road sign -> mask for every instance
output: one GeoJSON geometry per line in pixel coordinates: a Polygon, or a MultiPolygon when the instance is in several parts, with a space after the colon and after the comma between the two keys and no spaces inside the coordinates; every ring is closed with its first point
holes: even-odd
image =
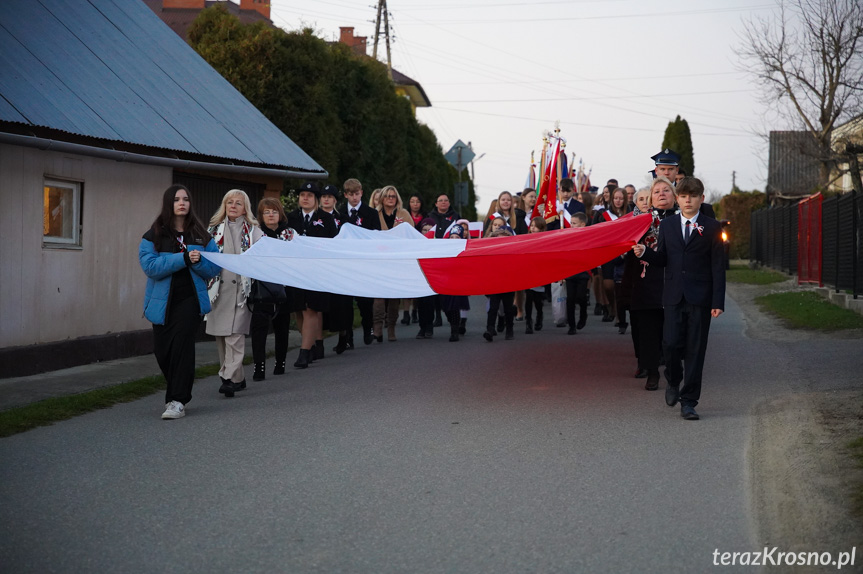
{"type": "Polygon", "coordinates": [[[474,152],[466,144],[459,139],[443,157],[460,172],[464,170],[465,168],[475,156],[474,152]]]}

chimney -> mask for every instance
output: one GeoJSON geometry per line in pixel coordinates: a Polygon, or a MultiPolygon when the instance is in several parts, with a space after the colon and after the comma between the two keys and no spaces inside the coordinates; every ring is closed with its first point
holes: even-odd
{"type": "Polygon", "coordinates": [[[194,9],[203,10],[205,7],[205,0],[163,0],[162,5],[163,9],[194,9]]]}
{"type": "Polygon", "coordinates": [[[270,0],[240,0],[240,10],[255,10],[269,20],[270,18],[270,8],[271,10],[270,0]]]}
{"type": "Polygon", "coordinates": [[[353,53],[360,55],[366,55],[367,51],[367,37],[354,36],[354,27],[340,27],[340,42],[349,46],[353,53]]]}

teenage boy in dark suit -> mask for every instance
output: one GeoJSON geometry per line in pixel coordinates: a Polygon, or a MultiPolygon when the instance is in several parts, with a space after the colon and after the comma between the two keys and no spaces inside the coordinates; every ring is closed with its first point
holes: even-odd
{"type": "Polygon", "coordinates": [[[677,186],[675,192],[680,210],[679,214],[665,218],[660,225],[657,251],[647,250],[640,243],[633,247],[634,253],[652,265],[665,267],[663,299],[664,311],[663,344],[666,365],[665,375],[667,380],[666,403],[672,407],[680,400],[682,417],[687,420],[699,420],[695,407],[700,397],[704,359],[706,351],[710,321],[724,312],[725,278],[724,255],[720,223],[698,211],[704,199],[703,183],[696,178],[686,177],[677,186]]]}
{"type": "MultiPolygon", "coordinates": [[[[372,230],[380,230],[380,219],[378,211],[362,202],[363,190],[360,180],[352,178],[345,181],[343,185],[343,192],[347,202],[339,211],[346,216],[346,222],[355,225],[372,230]]],[[[370,345],[374,339],[372,334],[373,318],[373,299],[364,297],[355,297],[361,316],[364,345],[370,345]]],[[[353,329],[349,329],[347,333],[346,350],[354,349],[353,336],[353,329]]]]}

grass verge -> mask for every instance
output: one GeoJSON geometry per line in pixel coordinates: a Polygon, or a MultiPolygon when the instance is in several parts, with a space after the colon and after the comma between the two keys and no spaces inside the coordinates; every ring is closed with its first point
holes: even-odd
{"type": "Polygon", "coordinates": [[[863,328],[863,316],[850,310],[839,307],[827,301],[815,293],[808,291],[792,292],[776,293],[758,297],[754,300],[762,309],[782,319],[791,327],[830,331],[863,328]]]}
{"type": "Polygon", "coordinates": [[[756,285],[765,285],[784,281],[789,278],[781,273],[772,270],[758,269],[750,269],[747,265],[731,265],[730,269],[726,271],[726,279],[728,282],[749,284],[756,285]]]}
{"type": "MultiPolygon", "coordinates": [[[[27,405],[10,409],[0,412],[0,438],[24,432],[42,426],[47,426],[57,422],[70,419],[96,410],[110,407],[120,403],[130,402],[165,390],[166,384],[163,375],[157,375],[64,397],[53,397],[27,405]]],[[[195,378],[200,379],[217,375],[220,367],[217,363],[196,367],[195,378]]],[[[247,356],[244,360],[245,365],[251,364],[252,358],[247,356]]]]}

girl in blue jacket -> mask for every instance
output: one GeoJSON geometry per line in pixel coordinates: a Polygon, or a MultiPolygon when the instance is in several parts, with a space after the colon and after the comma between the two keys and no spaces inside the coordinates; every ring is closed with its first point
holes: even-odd
{"type": "Polygon", "coordinates": [[[161,419],[177,419],[185,416],[185,405],[190,401],[195,369],[195,336],[202,318],[211,308],[207,290],[207,280],[220,272],[220,267],[201,257],[200,250],[216,252],[217,247],[206,229],[194,214],[188,189],[181,185],[173,185],[164,192],[161,212],[143,237],[139,247],[139,260],[147,279],[144,304],[144,316],[153,323],[154,343],[154,354],[167,382],[166,407],[161,419]]]}

